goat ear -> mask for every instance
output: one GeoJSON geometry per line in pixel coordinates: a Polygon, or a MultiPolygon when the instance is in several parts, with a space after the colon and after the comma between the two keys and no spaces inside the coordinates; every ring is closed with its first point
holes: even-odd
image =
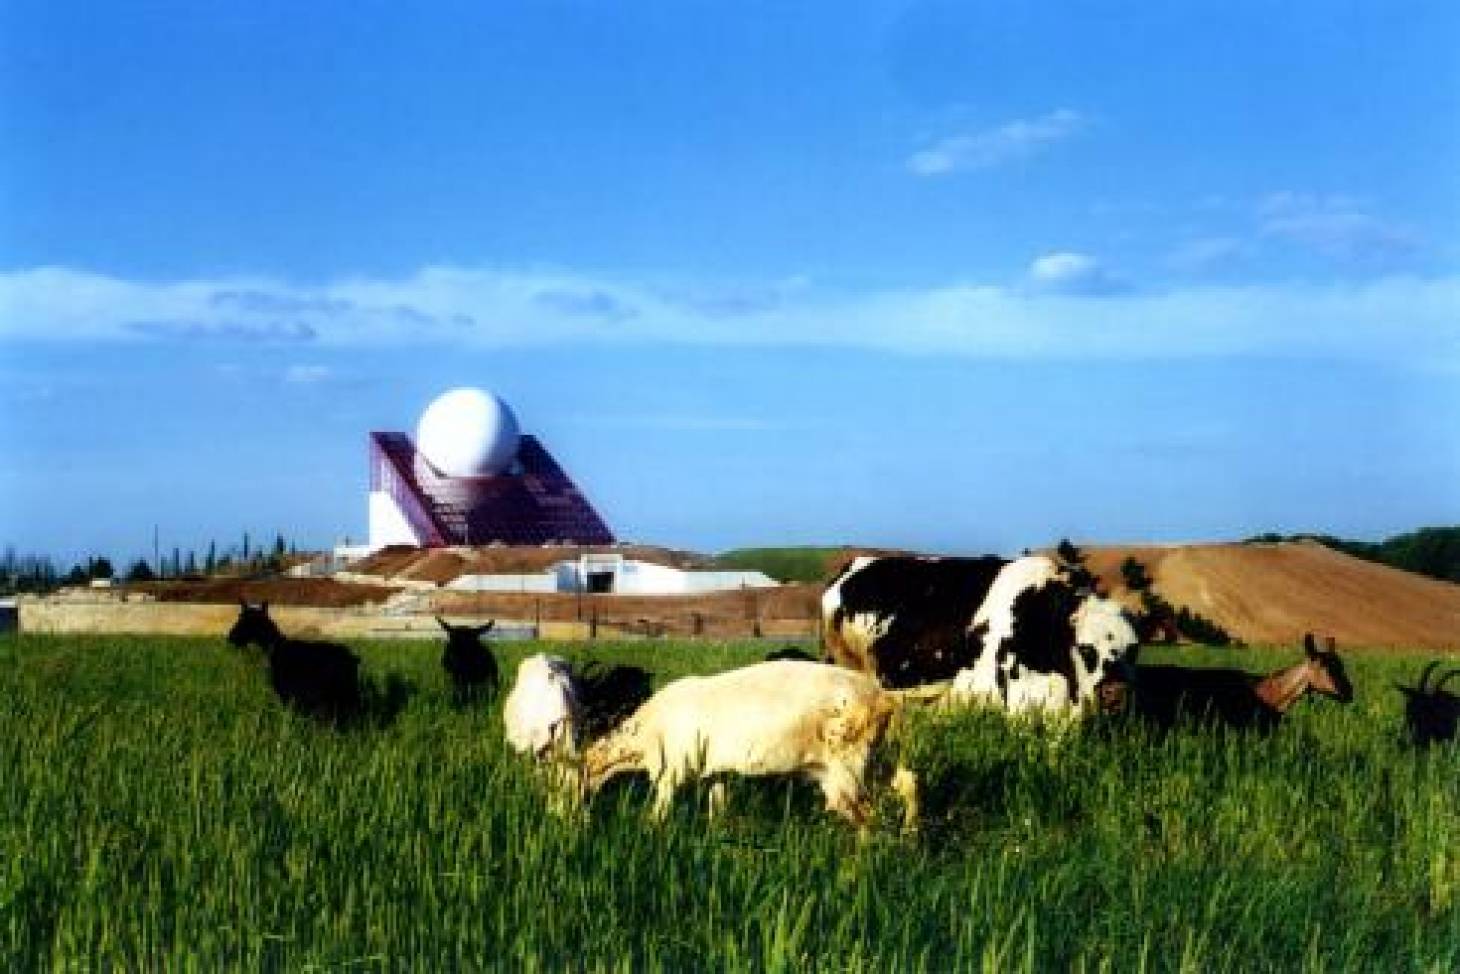
{"type": "Polygon", "coordinates": [[[438,615],[434,616],[434,617],[439,626],[445,631],[449,633],[453,631],[453,627],[438,615]]]}
{"type": "Polygon", "coordinates": [[[476,629],[478,635],[483,635],[493,629],[495,625],[495,620],[491,620],[476,629]]]}
{"type": "Polygon", "coordinates": [[[246,601],[241,594],[238,598],[238,602],[241,609],[245,609],[245,610],[249,608],[247,601],[246,601]]]}
{"type": "Polygon", "coordinates": [[[269,608],[269,604],[268,600],[262,600],[259,606],[260,612],[267,613],[269,608]]]}
{"type": "Polygon", "coordinates": [[[1304,647],[1306,655],[1310,658],[1315,658],[1319,655],[1316,646],[1313,634],[1310,632],[1305,634],[1304,641],[1304,647]]]}

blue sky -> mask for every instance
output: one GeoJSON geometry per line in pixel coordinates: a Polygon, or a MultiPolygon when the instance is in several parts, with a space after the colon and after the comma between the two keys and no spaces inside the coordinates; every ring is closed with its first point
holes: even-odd
{"type": "Polygon", "coordinates": [[[711,549],[750,543],[856,541],[948,550],[1014,550],[1065,535],[1087,540],[1230,538],[1271,528],[1371,536],[1460,518],[1460,11],[1444,2],[750,4],[10,3],[0,17],[0,445],[0,539],[35,551],[140,553],[158,524],[166,546],[280,531],[314,545],[364,533],[365,430],[410,427],[432,394],[457,383],[503,392],[625,537],[711,549]]]}

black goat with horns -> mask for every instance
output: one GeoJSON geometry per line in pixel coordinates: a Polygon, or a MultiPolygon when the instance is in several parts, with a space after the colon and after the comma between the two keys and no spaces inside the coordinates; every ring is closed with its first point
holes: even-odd
{"type": "Polygon", "coordinates": [[[454,626],[437,615],[436,620],[448,636],[441,661],[451,682],[457,703],[465,703],[479,696],[495,694],[500,684],[499,667],[492,653],[482,641],[482,637],[495,627],[495,619],[480,626],[454,626]]]}
{"type": "Polygon", "coordinates": [[[1460,674],[1460,667],[1450,670],[1431,685],[1430,681],[1441,662],[1437,660],[1429,663],[1422,672],[1417,687],[1396,686],[1405,697],[1406,707],[1405,717],[1411,740],[1417,746],[1424,747],[1433,744],[1456,740],[1460,733],[1460,694],[1443,689],[1446,683],[1460,674]]]}

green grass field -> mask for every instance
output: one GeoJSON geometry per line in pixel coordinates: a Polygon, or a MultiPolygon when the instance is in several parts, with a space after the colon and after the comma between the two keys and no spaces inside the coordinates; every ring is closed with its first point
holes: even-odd
{"type": "MultiPolygon", "coordinates": [[[[1188,729],[1160,739],[1129,726],[1107,723],[1053,745],[988,713],[928,714],[910,722],[900,744],[924,781],[926,826],[916,839],[898,836],[890,797],[884,826],[866,843],[820,811],[813,788],[779,782],[733,784],[730,816],[710,825],[689,793],[662,829],[645,825],[646,789],[637,783],[601,795],[584,824],[552,819],[527,768],[504,751],[497,705],[462,711],[451,708],[430,642],[360,646],[372,674],[402,673],[418,689],[391,725],[341,734],[282,712],[255,668],[216,639],[22,637],[0,640],[0,969],[459,968],[938,970],[1295,970],[1455,971],[1460,968],[1460,746],[1415,753],[1402,745],[1396,679],[1411,681],[1421,658],[1348,658],[1359,698],[1349,707],[1310,700],[1270,739],[1188,729]]],[[[763,647],[641,642],[567,649],[567,655],[639,662],[664,678],[751,661],[763,647]]],[[[1294,660],[1290,651],[1204,654],[1258,668],[1294,660]]],[[[502,650],[504,672],[512,670],[525,645],[502,650]]]]}

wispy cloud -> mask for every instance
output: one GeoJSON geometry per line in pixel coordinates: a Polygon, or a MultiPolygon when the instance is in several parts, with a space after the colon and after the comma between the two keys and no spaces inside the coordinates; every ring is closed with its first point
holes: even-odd
{"type": "Polygon", "coordinates": [[[617,320],[631,317],[636,313],[634,308],[627,304],[610,292],[602,289],[575,289],[563,287],[554,287],[542,291],[534,296],[534,300],[546,309],[568,315],[598,318],[608,320],[617,320]]]}
{"type": "Polygon", "coordinates": [[[398,278],[352,278],[312,286],[265,279],[134,282],[78,270],[53,268],[0,274],[0,341],[183,342],[205,337],[223,348],[269,336],[311,335],[307,347],[422,345],[485,347],[620,343],[782,347],[839,347],[990,358],[1141,358],[1255,354],[1336,356],[1425,366],[1460,361],[1460,276],[1386,275],[1359,281],[1185,286],[1165,289],[1125,287],[1091,255],[1064,252],[1043,255],[1015,282],[952,282],[936,286],[845,292],[808,287],[782,292],[778,300],[728,315],[695,299],[689,286],[666,291],[650,284],[572,272],[436,267],[398,278]],[[538,299],[552,291],[603,296],[604,307],[634,308],[631,317],[605,317],[538,299]],[[271,298],[249,309],[219,306],[216,295],[243,287],[271,298]],[[181,322],[177,327],[137,329],[137,321],[181,322]]]}
{"type": "Polygon", "coordinates": [[[908,157],[907,168],[918,176],[938,176],[964,170],[988,169],[1034,154],[1077,134],[1088,126],[1088,118],[1075,110],[1059,109],[1045,115],[1027,119],[1017,119],[985,130],[946,137],[908,157]]]}
{"type": "Polygon", "coordinates": [[[1198,273],[1218,268],[1232,263],[1247,254],[1251,246],[1239,237],[1227,235],[1197,237],[1186,240],[1174,247],[1166,256],[1165,262],[1168,267],[1186,273],[1198,273]]]}
{"type": "Polygon", "coordinates": [[[283,377],[285,382],[292,385],[314,385],[328,381],[334,377],[334,372],[329,366],[313,364],[295,364],[289,366],[285,371],[283,377]]]}
{"type": "Polygon", "coordinates": [[[1307,247],[1327,257],[1340,260],[1382,259],[1409,254],[1421,245],[1420,235],[1413,227],[1374,215],[1362,200],[1340,195],[1324,195],[1284,191],[1268,195],[1258,203],[1259,231],[1263,237],[1282,239],[1307,247]]]}

